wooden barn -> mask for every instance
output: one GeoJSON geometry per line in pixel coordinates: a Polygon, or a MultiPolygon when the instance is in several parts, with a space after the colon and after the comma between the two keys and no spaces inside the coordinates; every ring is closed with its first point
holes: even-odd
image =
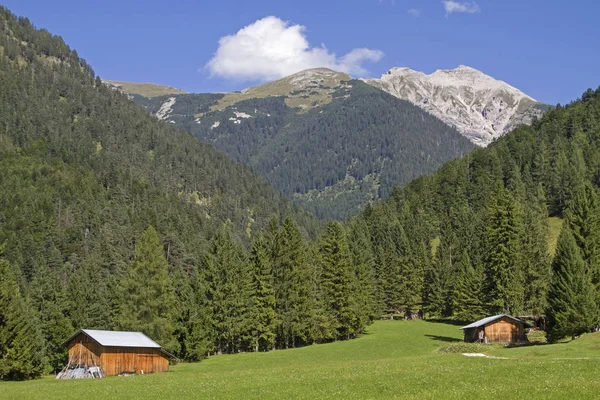
{"type": "Polygon", "coordinates": [[[101,375],[113,376],[124,374],[142,374],[168,371],[170,359],[175,357],[163,350],[159,344],[140,332],[109,331],[80,329],[62,344],[68,347],[69,364],[64,371],[72,371],[72,377],[93,377],[77,375],[88,375],[88,371],[93,371],[100,368],[101,375]]]}
{"type": "Polygon", "coordinates": [[[461,328],[464,332],[464,342],[473,342],[488,343],[492,342],[513,343],[521,343],[527,341],[526,333],[525,329],[532,326],[524,321],[515,317],[505,314],[501,314],[484,318],[461,328]]]}

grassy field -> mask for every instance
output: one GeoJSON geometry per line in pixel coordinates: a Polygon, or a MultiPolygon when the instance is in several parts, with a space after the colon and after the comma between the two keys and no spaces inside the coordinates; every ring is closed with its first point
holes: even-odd
{"type": "Polygon", "coordinates": [[[585,335],[570,343],[509,348],[486,346],[473,347],[460,343],[461,333],[457,326],[423,321],[379,321],[370,327],[367,334],[355,340],[266,353],[217,356],[198,363],[174,365],[168,373],[128,377],[112,377],[100,380],[57,381],[50,377],[28,382],[0,382],[0,399],[60,399],[64,398],[107,399],[113,398],[134,399],[158,398],[162,400],[185,398],[210,399],[331,399],[477,399],[493,397],[497,399],[550,399],[568,396],[572,399],[598,399],[600,395],[600,334],[585,335]],[[480,352],[482,347],[486,354],[500,358],[474,358],[462,356],[461,352],[480,352]]]}

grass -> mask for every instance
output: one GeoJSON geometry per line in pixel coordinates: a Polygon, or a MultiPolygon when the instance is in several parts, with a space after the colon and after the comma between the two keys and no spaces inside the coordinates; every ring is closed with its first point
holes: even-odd
{"type": "Polygon", "coordinates": [[[557,217],[548,217],[548,245],[550,254],[553,256],[555,255],[558,238],[562,228],[563,220],[557,217]]]}
{"type": "Polygon", "coordinates": [[[149,98],[156,97],[164,95],[177,94],[187,94],[187,92],[185,91],[168,86],[151,83],[144,83],[130,82],[106,80],[104,81],[112,85],[119,86],[125,92],[131,94],[137,94],[149,98]]]}
{"type": "Polygon", "coordinates": [[[241,101],[254,98],[263,98],[271,96],[286,96],[285,102],[290,108],[299,107],[305,110],[312,108],[313,103],[324,105],[329,103],[333,100],[331,93],[335,88],[340,86],[340,81],[353,79],[345,73],[332,73],[332,75],[322,75],[314,79],[324,79],[320,83],[325,87],[316,89],[300,90],[297,82],[294,82],[294,78],[297,74],[274,81],[249,88],[242,92],[228,93],[218,101],[216,105],[211,106],[211,110],[215,111],[224,109],[241,101]]]}
{"type": "Polygon", "coordinates": [[[459,353],[438,351],[442,347],[459,346],[462,332],[454,325],[420,321],[378,321],[368,329],[367,334],[355,340],[256,354],[251,353],[213,357],[198,363],[176,365],[167,373],[128,377],[112,377],[100,380],[57,381],[49,377],[34,381],[0,383],[0,399],[52,399],[71,398],[104,399],[112,398],[135,399],[159,398],[163,400],[185,398],[210,399],[379,399],[446,399],[517,398],[548,399],[568,396],[574,399],[598,398],[600,391],[600,334],[590,334],[568,343],[507,348],[500,346],[482,346],[486,354],[508,359],[468,358],[459,353]]]}

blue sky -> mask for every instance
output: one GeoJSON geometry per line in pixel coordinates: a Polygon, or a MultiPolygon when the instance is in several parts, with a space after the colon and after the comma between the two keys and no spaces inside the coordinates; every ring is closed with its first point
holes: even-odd
{"type": "Polygon", "coordinates": [[[193,92],[229,91],[242,89],[263,80],[273,78],[305,66],[315,66],[320,63],[350,72],[353,76],[378,76],[392,67],[405,66],[428,73],[465,64],[505,81],[537,99],[551,104],[566,103],[578,97],[586,89],[600,86],[600,34],[597,29],[600,2],[595,0],[560,1],[556,0],[482,0],[474,1],[408,0],[301,0],[206,0],[202,1],[108,0],[5,0],[0,2],[16,14],[28,17],[36,26],[60,35],[88,61],[101,78],[166,84],[193,92]]]}

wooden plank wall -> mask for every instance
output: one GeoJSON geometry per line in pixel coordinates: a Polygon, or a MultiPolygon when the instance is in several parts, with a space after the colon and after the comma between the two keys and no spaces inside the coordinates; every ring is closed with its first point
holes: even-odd
{"type": "Polygon", "coordinates": [[[517,343],[525,340],[523,324],[508,318],[504,317],[485,326],[485,334],[489,341],[496,342],[513,343],[517,343]]]}
{"type": "Polygon", "coordinates": [[[107,376],[111,376],[118,375],[122,373],[137,373],[168,372],[169,360],[159,349],[147,348],[105,347],[101,346],[82,332],[69,343],[69,359],[71,363],[76,364],[98,365],[102,367],[107,376]]]}

